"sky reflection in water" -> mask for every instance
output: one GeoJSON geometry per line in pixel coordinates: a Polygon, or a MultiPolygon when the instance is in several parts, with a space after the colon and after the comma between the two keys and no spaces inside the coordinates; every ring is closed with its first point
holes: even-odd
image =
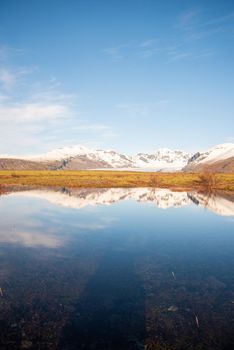
{"type": "Polygon", "coordinates": [[[30,191],[19,191],[0,196],[0,285],[1,289],[0,308],[1,348],[38,348],[38,344],[44,349],[145,349],[229,349],[234,345],[234,274],[234,203],[232,197],[225,195],[208,198],[202,194],[181,192],[176,194],[169,190],[135,189],[79,190],[64,189],[60,191],[35,189],[30,191]]]}

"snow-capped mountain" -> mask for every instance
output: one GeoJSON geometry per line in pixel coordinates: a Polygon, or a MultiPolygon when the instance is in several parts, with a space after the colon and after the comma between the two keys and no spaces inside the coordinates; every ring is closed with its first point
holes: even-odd
{"type": "Polygon", "coordinates": [[[97,161],[102,161],[106,163],[111,167],[116,168],[121,168],[130,167],[134,166],[133,162],[130,156],[116,152],[113,150],[104,150],[98,149],[100,150],[95,150],[88,154],[88,158],[97,161]]]}
{"type": "Polygon", "coordinates": [[[207,170],[233,172],[234,170],[234,143],[224,143],[211,148],[205,151],[198,152],[190,158],[187,165],[183,170],[188,171],[198,171],[207,170]]]}
{"type": "Polygon", "coordinates": [[[126,154],[122,154],[113,150],[91,149],[81,145],[75,145],[75,146],[60,148],[56,149],[44,154],[29,156],[31,155],[20,156],[16,155],[12,156],[8,155],[0,155],[0,158],[5,159],[19,159],[34,162],[41,162],[44,164],[47,162],[53,163],[54,162],[60,162],[60,164],[56,164],[57,168],[62,169],[79,169],[106,168],[125,169],[123,168],[132,169],[148,169],[160,171],[181,170],[186,164],[191,156],[192,155],[186,152],[178,150],[172,150],[165,148],[157,150],[149,154],[147,153],[138,153],[137,155],[131,156],[126,154]]]}
{"type": "Polygon", "coordinates": [[[36,161],[59,161],[73,157],[79,155],[84,155],[89,153],[90,151],[91,150],[86,147],[81,145],[74,145],[76,146],[58,148],[43,154],[33,155],[12,155],[6,154],[0,155],[0,158],[5,158],[18,159],[36,161]]]}
{"type": "Polygon", "coordinates": [[[183,168],[187,163],[189,159],[192,156],[188,153],[183,151],[177,150],[171,150],[166,148],[162,148],[158,150],[157,150],[151,154],[143,153],[138,153],[136,156],[132,157],[135,166],[141,168],[146,168],[148,167],[159,170],[161,169],[166,170],[179,170],[183,168]]]}

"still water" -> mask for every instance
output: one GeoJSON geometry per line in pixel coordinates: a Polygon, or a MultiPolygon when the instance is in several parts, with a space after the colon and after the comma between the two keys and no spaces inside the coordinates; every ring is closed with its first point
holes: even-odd
{"type": "Polygon", "coordinates": [[[18,189],[14,192],[10,191],[0,196],[0,349],[54,349],[143,350],[234,349],[234,195],[220,194],[210,196],[193,192],[175,192],[165,189],[60,189],[18,189]]]}

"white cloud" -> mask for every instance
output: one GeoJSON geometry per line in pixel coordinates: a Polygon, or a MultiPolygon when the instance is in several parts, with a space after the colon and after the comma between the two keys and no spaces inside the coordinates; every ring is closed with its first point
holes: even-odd
{"type": "Polygon", "coordinates": [[[151,47],[155,44],[156,40],[154,39],[146,39],[146,40],[140,43],[139,43],[138,47],[143,48],[147,48],[151,47]]]}
{"type": "Polygon", "coordinates": [[[209,36],[215,35],[218,33],[229,33],[233,30],[233,26],[234,12],[228,13],[225,15],[217,17],[211,17],[206,13],[200,9],[190,9],[179,16],[176,27],[178,30],[179,28],[184,35],[184,40],[190,42],[192,41],[204,39],[209,36]]]}
{"type": "Polygon", "coordinates": [[[103,49],[103,52],[107,54],[111,57],[114,62],[117,62],[121,60],[124,56],[122,52],[121,51],[122,47],[126,46],[124,45],[120,45],[120,46],[105,48],[107,49],[103,49]]]}
{"type": "Polygon", "coordinates": [[[80,142],[81,138],[86,144],[95,138],[101,138],[109,137],[113,133],[109,126],[97,123],[90,122],[88,116],[81,111],[78,93],[65,93],[62,88],[62,83],[53,76],[51,76],[46,80],[34,80],[33,73],[38,72],[39,68],[34,66],[24,67],[13,64],[12,60],[22,51],[0,46],[0,116],[1,134],[0,153],[22,153],[29,152],[30,146],[32,153],[47,151],[58,145],[63,146],[63,140],[76,140],[74,143],[80,142]],[[48,144],[47,140],[51,140],[48,144]]]}
{"type": "Polygon", "coordinates": [[[0,83],[2,84],[3,88],[7,89],[11,88],[14,84],[16,79],[15,75],[13,73],[6,69],[1,69],[0,72],[0,83]]]}
{"type": "Polygon", "coordinates": [[[34,122],[32,121],[39,122],[48,119],[52,119],[63,118],[66,114],[66,110],[65,106],[53,104],[25,103],[14,105],[11,106],[7,105],[0,106],[0,122],[13,122],[17,123],[24,122],[34,122]]]}
{"type": "Polygon", "coordinates": [[[197,22],[198,18],[201,13],[201,10],[195,9],[191,9],[182,13],[179,17],[178,22],[178,26],[182,28],[189,27],[193,24],[197,22]]]}
{"type": "Polygon", "coordinates": [[[145,102],[129,103],[131,102],[125,103],[120,103],[115,107],[117,108],[127,115],[133,118],[140,117],[147,117],[160,110],[173,101],[168,99],[162,99],[164,100],[160,100],[152,102],[145,102]]]}
{"type": "Polygon", "coordinates": [[[111,57],[113,62],[118,62],[128,57],[137,57],[141,59],[151,59],[156,56],[161,58],[166,63],[174,63],[187,60],[191,61],[201,59],[207,59],[216,53],[213,46],[208,42],[209,47],[204,45],[200,46],[198,42],[195,46],[194,41],[204,40],[208,37],[224,33],[228,33],[233,38],[234,26],[234,12],[218,17],[213,17],[208,13],[199,8],[195,8],[184,12],[179,15],[171,29],[171,34],[166,39],[166,41],[158,36],[158,38],[147,38],[143,41],[135,40],[107,48],[102,51],[111,57]]]}
{"type": "Polygon", "coordinates": [[[156,44],[157,41],[154,39],[145,39],[144,41],[140,41],[134,40],[133,41],[116,46],[103,49],[102,51],[107,54],[112,58],[113,62],[118,62],[122,60],[126,55],[130,54],[143,58],[148,58],[156,54],[160,51],[156,44]]]}
{"type": "Polygon", "coordinates": [[[18,56],[23,54],[23,50],[21,49],[8,46],[4,45],[0,45],[0,61],[10,60],[8,59],[15,56],[18,56]]]}
{"type": "Polygon", "coordinates": [[[79,110],[78,96],[75,94],[67,94],[60,91],[57,87],[59,85],[50,82],[46,88],[43,84],[39,87],[31,86],[32,93],[28,92],[25,97],[16,102],[13,94],[0,93],[0,112],[1,136],[0,153],[23,153],[28,152],[35,153],[43,151],[47,151],[58,146],[64,146],[63,142],[66,140],[68,144],[80,142],[86,143],[96,138],[102,139],[112,137],[114,134],[109,126],[91,122],[87,120],[82,120],[82,114],[79,110]]]}
{"type": "Polygon", "coordinates": [[[79,124],[74,128],[77,130],[81,130],[88,131],[86,130],[97,131],[108,131],[111,129],[108,126],[99,124],[81,124],[83,123],[79,124]]]}
{"type": "Polygon", "coordinates": [[[22,67],[15,69],[10,69],[3,66],[4,67],[0,67],[0,88],[4,89],[5,90],[9,90],[15,87],[15,85],[19,83],[23,76],[24,76],[32,72],[32,68],[28,68],[22,67]]]}
{"type": "Polygon", "coordinates": [[[4,101],[8,100],[8,96],[5,94],[0,93],[0,103],[2,103],[4,101]]]}
{"type": "MultiPolygon", "coordinates": [[[[198,49],[194,50],[194,48],[190,46],[188,41],[183,36],[183,32],[190,37],[195,36],[195,34],[192,30],[193,26],[189,24],[191,20],[196,13],[190,13],[185,15],[182,21],[183,25],[175,27],[183,30],[182,36],[180,32],[176,43],[173,38],[169,39],[167,43],[166,43],[161,40],[151,39],[147,39],[143,41],[133,41],[129,43],[120,45],[115,47],[106,48],[102,51],[110,56],[113,62],[119,62],[123,59],[131,55],[137,57],[141,59],[149,59],[155,57],[156,55],[162,57],[165,63],[170,63],[176,61],[187,60],[191,60],[205,58],[214,55],[214,50],[208,49],[198,49]]],[[[197,31],[196,35],[200,35],[199,33],[197,31]]]]}

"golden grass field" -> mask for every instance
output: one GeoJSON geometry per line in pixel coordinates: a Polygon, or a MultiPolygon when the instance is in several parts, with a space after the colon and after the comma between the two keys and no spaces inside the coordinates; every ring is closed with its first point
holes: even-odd
{"type": "Polygon", "coordinates": [[[165,187],[177,189],[205,188],[204,187],[221,190],[234,191],[234,174],[201,174],[179,173],[155,173],[149,172],[115,171],[100,171],[88,170],[86,171],[0,171],[0,186],[2,187],[6,185],[30,185],[41,186],[70,187],[99,188],[122,187],[165,187]]]}

